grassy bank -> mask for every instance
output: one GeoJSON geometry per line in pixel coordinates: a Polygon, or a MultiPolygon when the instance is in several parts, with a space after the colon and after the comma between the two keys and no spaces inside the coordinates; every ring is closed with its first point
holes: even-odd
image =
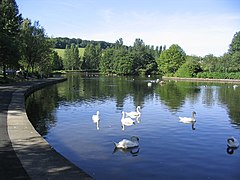
{"type": "MultiPolygon", "coordinates": [[[[64,58],[64,53],[65,49],[59,49],[55,48],[54,50],[56,51],[61,58],[64,58]]],[[[83,57],[85,49],[86,48],[79,48],[79,56],[80,58],[83,57]]]]}

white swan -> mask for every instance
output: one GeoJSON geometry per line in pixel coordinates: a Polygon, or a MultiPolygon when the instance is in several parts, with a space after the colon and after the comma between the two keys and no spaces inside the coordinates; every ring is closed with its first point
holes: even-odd
{"type": "Polygon", "coordinates": [[[132,118],[136,118],[136,117],[141,115],[140,108],[140,106],[137,106],[136,111],[128,112],[126,112],[126,115],[132,118]]]}
{"type": "Polygon", "coordinates": [[[239,147],[239,143],[237,139],[233,137],[230,137],[227,139],[227,143],[228,147],[233,148],[238,148],[239,147]]]}
{"type": "Polygon", "coordinates": [[[124,139],[119,142],[118,143],[114,142],[115,147],[118,148],[126,149],[131,148],[138,147],[139,145],[139,138],[135,136],[132,136],[130,140],[126,139],[124,139]]]}
{"type": "Polygon", "coordinates": [[[135,121],[129,117],[125,117],[125,113],[126,112],[122,111],[122,116],[121,120],[122,126],[122,130],[124,130],[124,126],[127,125],[125,126],[130,126],[136,123],[135,122],[135,121]]]}
{"type": "Polygon", "coordinates": [[[98,131],[99,129],[99,127],[100,115],[98,110],[97,113],[93,115],[92,116],[93,123],[95,123],[98,131]]]}
{"type": "Polygon", "coordinates": [[[234,90],[239,86],[237,85],[233,85],[234,90]]]}
{"type": "Polygon", "coordinates": [[[99,121],[100,119],[99,111],[97,111],[97,113],[93,115],[92,116],[93,123],[94,121],[95,123],[99,121]]]}
{"type": "Polygon", "coordinates": [[[178,121],[184,123],[189,123],[196,122],[196,121],[195,117],[196,113],[194,110],[192,113],[192,117],[179,117],[180,120],[178,121]]]}

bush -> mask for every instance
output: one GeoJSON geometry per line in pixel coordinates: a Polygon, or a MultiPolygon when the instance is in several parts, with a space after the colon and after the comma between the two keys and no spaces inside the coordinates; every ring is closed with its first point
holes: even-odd
{"type": "Polygon", "coordinates": [[[206,78],[221,79],[240,79],[240,72],[223,73],[218,72],[202,72],[197,74],[197,78],[206,78]]]}

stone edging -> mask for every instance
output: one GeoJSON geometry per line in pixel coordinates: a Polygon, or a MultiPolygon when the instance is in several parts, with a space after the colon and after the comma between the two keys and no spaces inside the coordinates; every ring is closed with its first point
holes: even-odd
{"type": "Polygon", "coordinates": [[[13,93],[11,103],[9,104],[8,111],[7,119],[8,127],[8,132],[13,148],[21,162],[24,168],[32,180],[33,179],[91,179],[93,178],[72,163],[66,159],[53,149],[50,145],[34,128],[30,122],[27,116],[25,108],[25,97],[31,93],[46,86],[66,80],[61,78],[54,78],[36,82],[26,86],[22,86],[17,90],[13,93]]]}

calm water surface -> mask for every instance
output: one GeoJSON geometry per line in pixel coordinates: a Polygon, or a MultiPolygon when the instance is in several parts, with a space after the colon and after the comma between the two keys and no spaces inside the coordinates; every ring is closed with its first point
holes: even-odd
{"type": "Polygon", "coordinates": [[[162,85],[154,83],[148,85],[149,81],[158,78],[122,77],[113,77],[89,75],[70,74],[67,81],[41,90],[34,93],[27,99],[27,113],[33,124],[40,134],[60,153],[96,179],[218,179],[240,179],[240,148],[235,150],[227,149],[227,138],[232,135],[240,141],[240,87],[234,89],[232,84],[224,84],[181,82],[167,82],[162,85]],[[129,138],[134,135],[139,137],[140,146],[130,151],[114,150],[113,140],[117,142],[125,138],[129,138]],[[134,111],[137,105],[141,106],[141,114],[135,125],[126,127],[122,130],[121,123],[122,111],[134,111]],[[191,116],[192,111],[196,111],[196,123],[192,125],[179,122],[179,116],[191,116]],[[99,131],[91,118],[96,111],[100,111],[99,131]]]}

